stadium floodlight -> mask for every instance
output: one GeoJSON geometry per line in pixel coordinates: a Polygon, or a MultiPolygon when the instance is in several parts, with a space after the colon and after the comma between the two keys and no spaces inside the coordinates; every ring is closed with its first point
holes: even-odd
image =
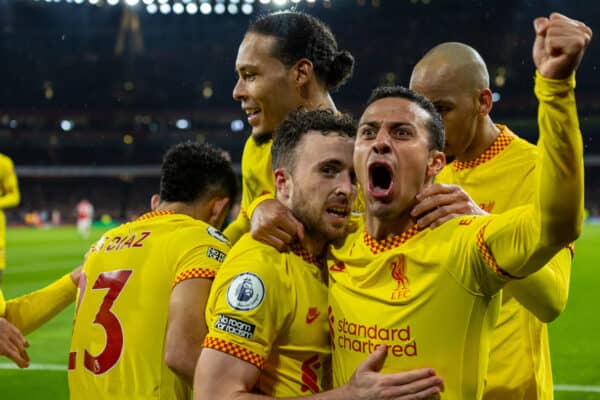
{"type": "Polygon", "coordinates": [[[118,4],[119,2],[119,0],[107,0],[107,2],[109,5],[114,6],[118,4]]]}
{"type": "Polygon", "coordinates": [[[155,4],[149,4],[146,9],[149,14],[156,14],[158,10],[158,6],[155,4]]]}
{"type": "Polygon", "coordinates": [[[287,4],[287,0],[273,0],[274,4],[278,6],[283,6],[287,4]]]}
{"type": "Polygon", "coordinates": [[[145,5],[149,5],[154,3],[154,0],[143,0],[143,2],[145,5]]]}
{"type": "Polygon", "coordinates": [[[139,2],[139,0],[125,0],[125,3],[129,6],[133,7],[137,5],[139,2]]]}
{"type": "Polygon", "coordinates": [[[233,15],[237,14],[238,12],[238,6],[235,4],[229,4],[227,8],[228,12],[233,15]]]}
{"type": "Polygon", "coordinates": [[[170,13],[171,11],[171,7],[170,5],[165,3],[160,5],[160,12],[165,15],[170,13]]]}
{"type": "Polygon", "coordinates": [[[230,0],[230,3],[233,4],[239,4],[239,1],[241,0],[230,0]]]}
{"type": "Polygon", "coordinates": [[[186,5],[186,10],[188,14],[193,15],[197,14],[198,10],[198,7],[196,3],[190,3],[186,5]]]}
{"type": "Polygon", "coordinates": [[[493,92],[492,95],[492,99],[494,103],[500,101],[501,97],[500,93],[496,92],[493,92]]]}
{"type": "Polygon", "coordinates": [[[177,128],[178,129],[182,130],[186,130],[190,128],[191,124],[189,120],[187,119],[185,119],[181,118],[183,119],[178,119],[175,124],[177,128]]]}
{"type": "Polygon", "coordinates": [[[261,2],[259,3],[266,4],[270,4],[271,2],[271,0],[258,0],[261,2]]]}
{"type": "Polygon", "coordinates": [[[298,3],[302,0],[291,0],[292,3],[298,3]]]}
{"type": "Polygon", "coordinates": [[[52,2],[52,0],[44,0],[48,3],[52,2]]]}
{"type": "Polygon", "coordinates": [[[211,4],[207,3],[202,3],[200,6],[200,12],[205,15],[207,15],[211,13],[212,12],[212,8],[211,4]]]}
{"type": "Polygon", "coordinates": [[[89,4],[93,5],[97,5],[99,2],[99,0],[88,0],[89,2],[89,4]]]}
{"type": "Polygon", "coordinates": [[[254,0],[244,0],[245,3],[252,4],[254,3],[254,0]]]}
{"type": "Polygon", "coordinates": [[[246,14],[244,15],[248,15],[252,14],[253,10],[253,6],[250,4],[243,4],[241,7],[242,13],[246,14]]]}
{"type": "Polygon", "coordinates": [[[70,120],[68,120],[64,119],[66,120],[61,120],[60,125],[61,129],[66,132],[68,132],[72,130],[74,126],[74,122],[70,120]]]}
{"type": "Polygon", "coordinates": [[[230,125],[230,127],[231,131],[235,132],[239,132],[244,130],[244,123],[242,120],[236,119],[238,120],[233,120],[230,125]]]}
{"type": "Polygon", "coordinates": [[[158,3],[161,4],[165,4],[169,2],[169,0],[158,0],[158,3]]]}
{"type": "Polygon", "coordinates": [[[174,13],[180,15],[178,14],[182,14],[185,10],[185,7],[180,3],[175,3],[172,8],[174,13]]]}
{"type": "Polygon", "coordinates": [[[183,3],[186,4],[190,3],[194,0],[182,0],[183,3]]]}
{"type": "Polygon", "coordinates": [[[215,4],[214,8],[214,12],[217,14],[223,14],[226,10],[226,8],[224,4],[220,3],[216,4],[215,4]]]}

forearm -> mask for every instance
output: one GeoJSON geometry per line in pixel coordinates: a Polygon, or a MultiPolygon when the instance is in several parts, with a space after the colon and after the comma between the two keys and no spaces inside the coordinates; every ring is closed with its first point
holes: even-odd
{"type": "Polygon", "coordinates": [[[503,290],[513,295],[522,305],[536,316],[542,322],[551,322],[561,314],[565,307],[568,299],[570,275],[572,259],[571,252],[567,249],[563,249],[546,264],[543,268],[524,279],[511,281],[503,290]]]}
{"type": "Polygon", "coordinates": [[[27,334],[36,329],[49,320],[75,300],[77,288],[71,279],[70,274],[66,274],[60,279],[41,289],[17,298],[7,301],[6,306],[6,319],[18,328],[23,334],[27,334]]]}
{"type": "Polygon", "coordinates": [[[582,139],[576,109],[574,91],[575,81],[573,76],[564,80],[555,80],[543,78],[538,72],[536,78],[535,92],[539,101],[538,118],[540,137],[538,144],[540,152],[536,167],[536,171],[538,186],[535,196],[540,227],[540,245],[563,247],[574,241],[580,233],[583,217],[583,152],[582,139]]]}

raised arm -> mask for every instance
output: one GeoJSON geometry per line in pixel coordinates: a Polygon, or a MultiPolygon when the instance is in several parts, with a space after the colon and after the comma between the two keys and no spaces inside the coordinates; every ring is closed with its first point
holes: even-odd
{"type": "Polygon", "coordinates": [[[574,73],[591,38],[591,30],[582,23],[558,14],[552,14],[550,18],[539,18],[535,20],[536,38],[533,51],[533,57],[538,70],[536,74],[535,93],[539,101],[538,120],[540,135],[538,145],[540,152],[536,166],[536,185],[533,206],[506,213],[510,221],[505,217],[494,217],[481,236],[500,270],[513,277],[523,277],[537,271],[561,249],[576,239],[580,233],[583,217],[583,149],[576,109],[574,91],[574,73]]]}

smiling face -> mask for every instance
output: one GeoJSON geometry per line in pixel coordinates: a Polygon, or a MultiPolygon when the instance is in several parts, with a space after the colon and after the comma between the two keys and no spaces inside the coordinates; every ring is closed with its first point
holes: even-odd
{"type": "Polygon", "coordinates": [[[387,97],[375,101],[368,106],[360,119],[354,151],[354,163],[358,180],[363,188],[367,205],[367,214],[376,218],[392,219],[407,214],[414,204],[416,195],[426,183],[430,183],[435,175],[444,166],[444,156],[440,151],[430,150],[429,135],[427,124],[431,116],[417,104],[407,99],[398,97],[387,97]]]}
{"type": "Polygon", "coordinates": [[[304,225],[305,235],[324,243],[344,237],[346,233],[346,227],[350,218],[352,203],[356,195],[356,188],[352,158],[354,142],[352,138],[341,136],[332,131],[325,135],[318,131],[308,131],[303,137],[295,149],[295,160],[292,172],[279,169],[275,171],[276,182],[279,198],[291,209],[293,213],[304,225]]]}
{"type": "Polygon", "coordinates": [[[276,42],[276,37],[253,33],[247,33],[239,48],[235,66],[238,79],[233,91],[233,98],[241,102],[241,106],[247,116],[248,123],[252,126],[252,135],[257,136],[263,134],[272,133],[290,111],[297,109],[303,103],[300,94],[300,87],[296,83],[293,68],[288,68],[278,59],[271,54],[276,42]]]}

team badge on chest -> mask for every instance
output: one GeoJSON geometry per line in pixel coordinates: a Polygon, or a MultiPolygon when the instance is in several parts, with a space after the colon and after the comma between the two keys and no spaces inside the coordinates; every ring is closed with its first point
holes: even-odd
{"type": "Polygon", "coordinates": [[[393,258],[390,265],[391,269],[391,274],[392,278],[396,281],[397,287],[393,291],[391,295],[391,300],[397,300],[406,298],[410,297],[409,280],[406,274],[406,261],[404,255],[401,255],[394,259],[393,258]]]}

